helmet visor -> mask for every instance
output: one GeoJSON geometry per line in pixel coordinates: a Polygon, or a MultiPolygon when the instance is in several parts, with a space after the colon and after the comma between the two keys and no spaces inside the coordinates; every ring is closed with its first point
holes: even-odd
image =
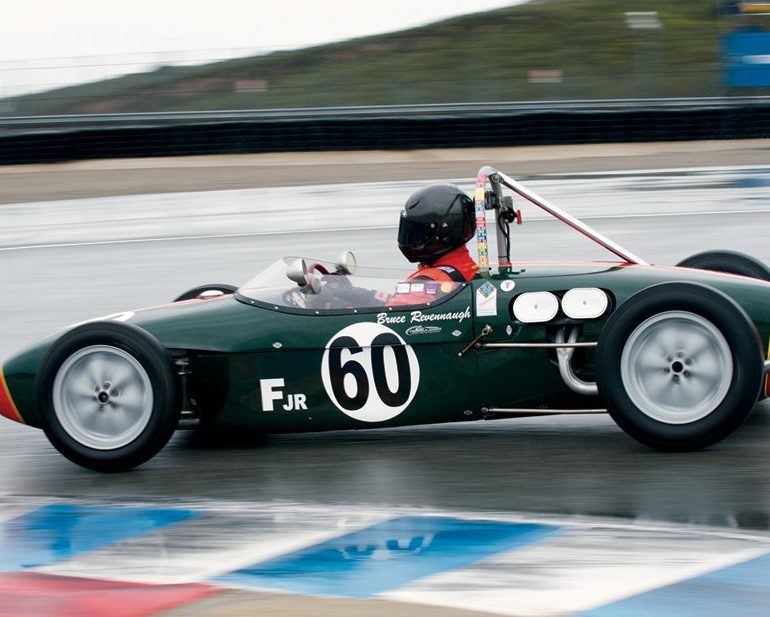
{"type": "Polygon", "coordinates": [[[423,246],[433,239],[436,233],[436,226],[428,223],[420,223],[402,219],[398,233],[398,242],[400,246],[417,247],[423,246]]]}

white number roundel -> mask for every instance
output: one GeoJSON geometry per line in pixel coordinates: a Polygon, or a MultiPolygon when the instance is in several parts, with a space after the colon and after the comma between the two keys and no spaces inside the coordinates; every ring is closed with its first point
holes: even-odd
{"type": "Polygon", "coordinates": [[[413,400],[419,384],[419,364],[414,350],[395,332],[384,325],[372,323],[359,323],[347,327],[336,333],[326,345],[322,361],[322,380],[327,393],[335,406],[347,415],[363,422],[380,422],[388,420],[400,414],[413,400]]]}

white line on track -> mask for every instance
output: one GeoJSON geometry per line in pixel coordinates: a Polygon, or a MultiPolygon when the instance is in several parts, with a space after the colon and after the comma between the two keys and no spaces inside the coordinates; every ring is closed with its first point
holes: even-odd
{"type": "Polygon", "coordinates": [[[139,243],[183,241],[217,239],[241,238],[290,234],[305,234],[368,231],[395,229],[395,226],[374,226],[368,227],[327,228],[323,229],[289,230],[262,232],[251,232],[222,234],[200,235],[176,236],[95,241],[13,246],[0,248],[0,252],[39,249],[112,245],[139,243]]]}
{"type": "MultiPolygon", "coordinates": [[[[134,238],[98,241],[68,242],[0,247],[0,252],[58,248],[85,247],[94,246],[186,241],[242,238],[266,236],[275,236],[287,234],[313,234],[370,231],[393,230],[398,227],[394,225],[334,228],[321,228],[298,230],[285,230],[275,231],[176,236],[168,236],[145,238],[134,238]]],[[[770,214],[770,208],[752,209],[647,213],[607,215],[593,215],[580,217],[582,221],[613,220],[624,220],[658,218],[670,218],[674,217],[739,215],[746,214],[770,214]]],[[[527,221],[548,221],[552,219],[545,217],[529,217],[527,221]]]]}

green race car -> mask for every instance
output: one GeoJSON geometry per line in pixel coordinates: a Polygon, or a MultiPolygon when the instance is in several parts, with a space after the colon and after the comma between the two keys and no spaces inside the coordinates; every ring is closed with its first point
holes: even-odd
{"type": "Polygon", "coordinates": [[[100,471],[124,471],[153,458],[179,426],[231,425],[275,433],[370,428],[547,414],[608,413],[631,437],[660,450],[692,451],[712,445],[736,430],[762,396],[769,364],[765,360],[770,331],[770,270],[762,263],[738,253],[719,251],[698,254],[675,267],[650,265],[507,176],[487,166],[479,172],[474,196],[479,272],[469,283],[410,280],[407,272],[357,267],[350,252],[332,263],[301,258],[283,258],[239,288],[204,284],[166,305],[127,312],[76,325],[36,343],[7,360],[0,370],[0,415],[44,430],[51,443],[72,462],[100,471]],[[507,190],[526,199],[615,254],[620,261],[574,263],[512,263],[509,259],[509,224],[519,219],[507,190]],[[488,259],[487,218],[494,219],[499,259],[493,268],[488,259]]]}

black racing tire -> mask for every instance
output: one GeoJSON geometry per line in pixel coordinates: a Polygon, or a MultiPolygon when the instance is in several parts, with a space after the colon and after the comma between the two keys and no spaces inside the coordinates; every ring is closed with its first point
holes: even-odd
{"type": "Polygon", "coordinates": [[[180,413],[173,362],[169,354],[155,337],[135,325],[113,321],[88,322],[67,332],[53,344],[42,361],[37,380],[37,392],[43,430],[54,447],[72,462],[92,470],[104,472],[127,471],[149,460],[165,446],[178,424],[180,413]]]}
{"type": "Polygon", "coordinates": [[[735,431],[747,417],[756,401],[763,379],[763,351],[757,330],[746,312],[730,297],[707,285],[683,282],[672,282],[651,286],[631,296],[609,318],[600,336],[596,353],[596,370],[598,390],[612,417],[627,434],[644,444],[662,451],[695,451],[717,443],[735,431]]]}
{"type": "Polygon", "coordinates": [[[198,298],[203,293],[209,291],[218,291],[224,294],[232,294],[237,291],[238,287],[233,285],[220,283],[216,283],[212,284],[207,284],[198,286],[187,291],[176,298],[175,298],[173,302],[179,302],[198,298]]]}
{"type": "Polygon", "coordinates": [[[684,267],[739,275],[770,282],[770,269],[767,265],[755,258],[740,252],[721,250],[698,253],[678,262],[677,267],[684,267]]]}

